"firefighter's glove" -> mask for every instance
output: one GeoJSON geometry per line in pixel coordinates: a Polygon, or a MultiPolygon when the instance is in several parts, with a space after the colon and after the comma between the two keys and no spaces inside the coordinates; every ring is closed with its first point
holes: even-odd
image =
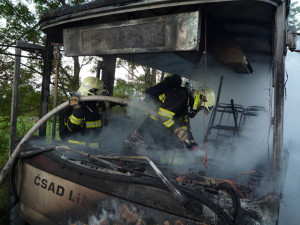
{"type": "Polygon", "coordinates": [[[183,129],[182,128],[178,128],[174,130],[174,134],[178,137],[179,140],[187,146],[189,144],[190,144],[189,136],[187,132],[183,129]]]}
{"type": "Polygon", "coordinates": [[[175,135],[176,135],[179,139],[186,147],[187,148],[192,151],[196,151],[200,149],[199,148],[197,144],[193,139],[185,130],[181,128],[178,128],[174,130],[175,135]]]}
{"type": "Polygon", "coordinates": [[[189,145],[187,145],[187,148],[192,152],[196,152],[200,150],[200,149],[197,143],[194,142],[194,140],[191,140],[189,145]]]}
{"type": "Polygon", "coordinates": [[[192,109],[188,112],[188,116],[191,118],[194,118],[196,116],[197,112],[197,111],[192,109]]]}
{"type": "Polygon", "coordinates": [[[77,96],[72,96],[69,100],[69,105],[74,109],[79,109],[81,107],[79,102],[80,98],[77,96]]]}

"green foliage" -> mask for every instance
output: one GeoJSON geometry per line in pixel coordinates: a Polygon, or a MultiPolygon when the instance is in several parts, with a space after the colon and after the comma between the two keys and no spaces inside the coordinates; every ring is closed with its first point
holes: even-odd
{"type": "Polygon", "coordinates": [[[40,32],[35,26],[37,23],[37,19],[35,15],[31,13],[31,12],[27,5],[20,2],[14,4],[10,1],[6,0],[4,3],[0,4],[1,16],[0,18],[6,22],[6,23],[0,26],[0,38],[2,43],[13,44],[17,40],[21,38],[25,41],[30,41],[34,43],[38,43],[40,39],[40,32]]]}
{"type": "Polygon", "coordinates": [[[146,84],[145,83],[145,76],[143,75],[139,75],[141,76],[136,77],[136,79],[127,81],[123,79],[117,79],[114,88],[114,95],[115,97],[124,98],[136,98],[134,99],[142,100],[144,97],[144,93],[146,89],[146,88],[150,87],[146,84]]]}
{"type": "Polygon", "coordinates": [[[300,7],[298,3],[299,2],[292,2],[290,5],[290,11],[288,19],[288,23],[291,31],[294,32],[300,32],[300,7]]]}
{"type": "Polygon", "coordinates": [[[5,225],[9,224],[9,208],[8,187],[8,183],[6,179],[5,179],[3,183],[1,184],[0,193],[0,225],[5,225]]]}

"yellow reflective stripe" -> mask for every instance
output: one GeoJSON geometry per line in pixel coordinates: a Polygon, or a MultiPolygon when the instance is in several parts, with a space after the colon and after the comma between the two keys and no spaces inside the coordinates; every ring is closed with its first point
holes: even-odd
{"type": "Polygon", "coordinates": [[[85,142],[81,142],[73,140],[68,140],[68,142],[78,144],[85,145],[86,143],[85,142]]]}
{"type": "Polygon", "coordinates": [[[182,129],[186,131],[187,131],[187,126],[181,126],[182,129]]]}
{"type": "Polygon", "coordinates": [[[185,122],[189,122],[189,118],[188,115],[186,115],[181,119],[185,122]]]}
{"type": "Polygon", "coordinates": [[[148,114],[150,113],[145,112],[146,117],[147,116],[150,116],[151,119],[158,120],[158,118],[154,117],[156,116],[150,115],[148,114]]]}
{"type": "Polygon", "coordinates": [[[76,125],[80,125],[82,123],[83,119],[82,117],[82,119],[78,118],[73,115],[72,114],[69,118],[71,123],[72,123],[76,125]]]}
{"type": "Polygon", "coordinates": [[[73,130],[69,127],[68,123],[65,122],[64,125],[69,129],[67,130],[71,131],[73,130]]]}
{"type": "Polygon", "coordinates": [[[198,95],[198,92],[196,96],[195,96],[193,108],[195,110],[197,110],[200,96],[200,92],[198,95]]]}
{"type": "Polygon", "coordinates": [[[189,122],[189,121],[188,117],[184,116],[186,117],[180,117],[180,119],[178,120],[185,122],[189,122]]]}
{"type": "Polygon", "coordinates": [[[170,127],[174,124],[174,120],[172,118],[168,120],[164,122],[163,121],[163,125],[169,128],[170,127]]]}
{"type": "Polygon", "coordinates": [[[164,93],[160,95],[159,96],[159,100],[163,103],[164,103],[166,96],[164,93]]]}
{"type": "Polygon", "coordinates": [[[159,115],[164,116],[170,118],[174,118],[172,117],[176,114],[175,113],[167,110],[160,107],[158,113],[159,115]]]}
{"type": "Polygon", "coordinates": [[[156,120],[157,120],[159,119],[151,115],[150,118],[156,120]]]}
{"type": "Polygon", "coordinates": [[[68,140],[69,143],[78,144],[83,145],[87,145],[92,148],[99,148],[99,146],[100,146],[98,142],[92,142],[87,144],[86,142],[82,142],[74,140],[68,140]]]}
{"type": "Polygon", "coordinates": [[[176,114],[168,110],[164,109],[160,107],[158,112],[158,116],[159,114],[160,116],[170,118],[164,122],[163,121],[163,125],[167,127],[171,127],[174,123],[173,116],[176,114]]]}
{"type": "Polygon", "coordinates": [[[99,148],[99,143],[97,142],[93,143],[88,143],[89,147],[94,148],[99,148]]]}
{"type": "Polygon", "coordinates": [[[185,158],[183,157],[172,157],[164,156],[160,156],[160,163],[163,164],[179,165],[183,165],[185,161],[185,158]]]}
{"type": "Polygon", "coordinates": [[[98,121],[86,121],[86,128],[95,128],[103,126],[102,125],[102,124],[101,120],[96,120],[98,121]]]}

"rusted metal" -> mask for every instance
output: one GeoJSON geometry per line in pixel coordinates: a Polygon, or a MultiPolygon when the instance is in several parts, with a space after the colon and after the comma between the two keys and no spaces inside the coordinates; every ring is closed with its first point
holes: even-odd
{"type": "MultiPolygon", "coordinates": [[[[81,20],[86,20],[101,16],[113,15],[125,13],[131,13],[137,11],[150,10],[154,10],[158,8],[174,7],[179,6],[183,7],[187,5],[194,4],[216,3],[220,3],[239,2],[235,0],[190,0],[178,1],[166,0],[146,1],[148,0],[140,1],[129,1],[129,4],[121,5],[123,4],[113,6],[108,2],[111,0],[106,0],[107,4],[100,4],[97,6],[89,9],[89,7],[83,6],[77,8],[72,7],[54,11],[50,13],[46,13],[42,16],[41,21],[41,25],[42,29],[46,29],[64,24],[78,21],[78,17],[81,20]],[[158,3],[153,5],[153,2],[158,3]]],[[[269,4],[276,7],[277,5],[281,3],[280,0],[258,0],[255,2],[261,2],[269,4]]],[[[242,2],[245,0],[239,0],[242,2]]]]}
{"type": "Polygon", "coordinates": [[[281,2],[283,3],[277,8],[276,15],[276,29],[274,34],[275,38],[275,42],[274,44],[275,48],[275,52],[273,60],[274,72],[274,77],[275,81],[274,84],[274,102],[275,106],[274,110],[273,143],[272,171],[272,180],[274,193],[276,193],[279,195],[282,190],[279,190],[281,181],[280,179],[282,170],[281,165],[282,167],[283,137],[283,122],[284,100],[285,78],[285,51],[286,53],[285,39],[286,21],[282,19],[286,17],[286,6],[285,2],[281,2]]]}
{"type": "MultiPolygon", "coordinates": [[[[11,122],[10,131],[9,150],[11,156],[13,149],[14,151],[16,134],[17,124],[17,119],[18,93],[20,74],[20,69],[21,57],[17,56],[16,55],[14,68],[13,85],[12,95],[11,114],[11,118],[10,122],[11,122]]],[[[17,42],[17,46],[15,49],[15,54],[17,55],[21,55],[21,48],[18,47],[18,40],[17,42]]]]}
{"type": "Polygon", "coordinates": [[[15,57],[14,73],[13,82],[12,99],[11,110],[11,114],[10,139],[9,144],[10,154],[12,154],[12,152],[15,147],[16,130],[17,116],[18,97],[19,81],[20,77],[21,59],[21,54],[22,50],[29,51],[27,52],[41,53],[43,54],[45,49],[44,47],[39,45],[28,43],[18,40],[16,43],[15,54],[16,59],[15,57]]]}
{"type": "Polygon", "coordinates": [[[154,17],[135,20],[130,20],[122,22],[83,27],[68,28],[64,29],[64,48],[67,56],[90,55],[116,54],[133,53],[161,52],[189,50],[199,50],[199,30],[200,18],[199,13],[197,10],[196,12],[184,13],[167,16],[154,17]]]}
{"type": "Polygon", "coordinates": [[[294,51],[298,51],[296,50],[297,48],[297,35],[300,35],[298,32],[298,34],[296,33],[291,32],[293,31],[288,30],[286,36],[287,34],[286,39],[287,39],[286,42],[287,47],[288,45],[289,50],[293,52],[294,51]]]}
{"type": "Polygon", "coordinates": [[[114,83],[115,79],[116,60],[116,56],[112,55],[102,56],[103,60],[102,76],[101,79],[104,83],[105,84],[110,96],[113,96],[114,83]]]}
{"type": "MultiPolygon", "coordinates": [[[[57,44],[51,44],[56,47],[54,47],[55,51],[54,52],[54,58],[56,61],[55,75],[54,86],[53,106],[54,109],[57,105],[58,91],[58,84],[59,72],[59,68],[61,56],[59,46],[61,45],[57,44]]],[[[53,117],[52,124],[52,137],[53,141],[55,139],[56,129],[56,113],[53,117]]]]}
{"type": "MultiPolygon", "coordinates": [[[[22,175],[19,180],[20,202],[19,209],[22,215],[34,224],[40,223],[47,224],[69,224],[78,222],[85,223],[92,220],[98,223],[103,222],[125,224],[132,222],[132,224],[175,224],[180,221],[180,224],[228,224],[216,216],[215,212],[205,204],[196,205],[201,208],[197,217],[180,205],[159,179],[136,177],[132,174],[122,175],[122,172],[113,172],[99,168],[90,168],[81,164],[69,162],[52,153],[47,153],[22,160],[22,175]]],[[[232,196],[224,189],[218,188],[223,180],[200,176],[195,177],[175,179],[181,181],[181,185],[186,185],[190,186],[189,196],[203,195],[209,198],[211,202],[219,206],[229,215],[233,215],[235,210],[232,196]]],[[[257,224],[266,225],[273,224],[275,216],[274,205],[278,200],[277,195],[270,194],[257,198],[246,198],[244,194],[240,200],[242,209],[239,224],[257,224]]],[[[250,187],[236,182],[237,176],[234,181],[237,189],[244,192],[250,187]]],[[[135,160],[143,160],[144,157],[129,156],[122,159],[135,160]]],[[[123,157],[107,157],[118,159],[123,157]]],[[[60,154],[67,156],[66,152],[60,154]]]]}
{"type": "MultiPolygon", "coordinates": [[[[52,36],[47,35],[47,39],[45,48],[45,52],[43,55],[43,73],[41,91],[41,97],[40,108],[39,117],[40,119],[45,115],[47,114],[48,110],[50,91],[50,81],[52,64],[53,54],[53,46],[51,46],[52,40],[52,36]]],[[[45,124],[39,128],[39,137],[45,137],[46,135],[46,124],[45,124]]]]}
{"type": "MultiPolygon", "coordinates": [[[[137,224],[143,222],[146,224],[161,224],[162,221],[168,221],[172,224],[179,220],[183,224],[189,223],[193,224],[205,224],[194,220],[177,217],[174,212],[180,213],[180,208],[176,207],[177,203],[171,205],[167,207],[166,203],[173,199],[163,197],[167,192],[161,195],[155,196],[147,201],[143,196],[139,196],[145,201],[142,205],[138,198],[126,199],[126,193],[123,194],[124,198],[117,198],[108,193],[96,191],[94,188],[89,188],[66,180],[59,177],[38,169],[27,164],[24,164],[22,178],[22,182],[20,187],[22,190],[20,197],[20,201],[27,204],[20,204],[20,210],[25,218],[31,217],[34,221],[44,224],[48,224],[42,218],[32,214],[26,214],[30,211],[35,211],[51,220],[53,224],[69,224],[74,221],[85,223],[93,219],[99,223],[102,221],[107,221],[119,224],[137,224]],[[164,208],[168,213],[144,207],[157,201],[158,208],[163,202],[164,208]],[[36,201],[36,198],[45,199],[45,201],[36,201]],[[141,204],[136,204],[137,200],[141,204]]],[[[144,189],[145,195],[147,195],[147,189],[144,189]]],[[[116,183],[115,185],[121,185],[116,183]]]]}

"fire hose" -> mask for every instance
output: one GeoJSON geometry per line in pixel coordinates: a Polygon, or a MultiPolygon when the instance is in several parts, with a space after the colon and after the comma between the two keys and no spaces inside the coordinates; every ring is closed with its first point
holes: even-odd
{"type": "MultiPolygon", "coordinates": [[[[3,168],[1,171],[0,176],[0,184],[2,183],[6,175],[8,174],[21,151],[21,145],[31,137],[40,127],[42,125],[50,118],[57,113],[65,108],[69,105],[69,104],[68,100],[53,109],[45,115],[29,130],[16,147],[3,168]]],[[[88,96],[86,97],[81,97],[80,100],[83,101],[108,101],[131,106],[142,110],[154,116],[157,116],[157,113],[140,103],[134,102],[129,100],[117,98],[109,96],[88,96]]]]}

